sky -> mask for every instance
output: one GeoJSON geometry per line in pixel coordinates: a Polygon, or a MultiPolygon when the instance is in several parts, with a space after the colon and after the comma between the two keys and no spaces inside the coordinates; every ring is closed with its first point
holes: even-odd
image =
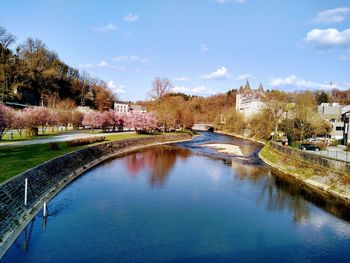
{"type": "Polygon", "coordinates": [[[61,59],[69,65],[75,67],[107,82],[109,87],[123,100],[142,100],[148,98],[154,77],[165,77],[172,80],[175,92],[206,96],[238,88],[249,79],[252,88],[257,88],[261,81],[265,89],[300,90],[328,90],[334,88],[345,89],[350,88],[350,0],[344,0],[123,0],[88,0],[13,0],[1,2],[0,24],[17,37],[17,45],[29,37],[39,38],[45,42],[49,49],[56,51],[61,59]]]}

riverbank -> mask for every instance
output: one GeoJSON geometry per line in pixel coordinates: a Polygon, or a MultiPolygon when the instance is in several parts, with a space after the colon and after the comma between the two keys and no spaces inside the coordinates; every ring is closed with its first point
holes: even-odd
{"type": "Polygon", "coordinates": [[[177,133],[179,134],[161,135],[144,138],[132,139],[120,141],[115,141],[96,145],[73,152],[56,158],[16,176],[5,183],[0,185],[0,205],[1,209],[0,218],[0,259],[4,254],[9,246],[13,243],[24,228],[41,209],[44,202],[48,202],[52,198],[67,185],[86,171],[99,164],[109,159],[147,147],[164,144],[191,140],[192,136],[187,133],[177,133]],[[29,186],[27,207],[23,204],[24,196],[24,181],[28,177],[29,186]]]}
{"type": "Polygon", "coordinates": [[[350,177],[349,173],[335,170],[336,169],[329,168],[307,161],[301,159],[285,153],[278,151],[272,147],[269,142],[263,141],[233,133],[221,131],[215,131],[218,133],[256,142],[264,145],[264,148],[260,151],[259,156],[263,161],[274,169],[280,175],[286,179],[300,183],[305,186],[306,186],[312,191],[340,202],[350,207],[350,177]]]}
{"type": "Polygon", "coordinates": [[[267,164],[277,171],[301,183],[316,192],[334,199],[341,201],[346,205],[350,205],[350,175],[346,173],[337,172],[333,169],[328,169],[297,158],[293,158],[290,156],[276,150],[270,144],[266,144],[259,154],[259,157],[267,164]]]}
{"type": "Polygon", "coordinates": [[[152,136],[154,135],[144,135],[132,133],[115,133],[109,135],[105,137],[105,141],[97,143],[92,143],[87,145],[75,146],[70,146],[65,142],[54,142],[58,145],[56,149],[50,149],[50,143],[41,144],[36,144],[16,146],[0,146],[0,158],[2,161],[0,165],[0,185],[15,176],[45,162],[53,159],[68,153],[72,152],[88,147],[98,144],[129,139],[136,138],[143,138],[152,136]]]}

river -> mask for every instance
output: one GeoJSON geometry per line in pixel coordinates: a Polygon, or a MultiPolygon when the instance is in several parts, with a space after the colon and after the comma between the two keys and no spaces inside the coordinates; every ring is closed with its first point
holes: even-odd
{"type": "Polygon", "coordinates": [[[256,143],[224,135],[204,132],[192,141],[171,145],[152,147],[108,161],[90,170],[69,185],[48,203],[49,217],[44,221],[41,211],[28,225],[5,255],[0,262],[196,262],[350,262],[350,229],[348,210],[328,203],[275,175],[257,156],[261,146],[256,143]],[[238,145],[244,156],[229,155],[204,146],[208,143],[224,143],[238,145]]]}

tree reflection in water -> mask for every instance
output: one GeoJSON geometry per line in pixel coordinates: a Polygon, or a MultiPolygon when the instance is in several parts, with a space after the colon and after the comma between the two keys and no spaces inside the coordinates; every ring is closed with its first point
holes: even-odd
{"type": "Polygon", "coordinates": [[[308,219],[310,214],[307,201],[298,193],[297,189],[290,184],[284,183],[276,177],[272,176],[269,170],[266,166],[259,166],[240,163],[233,160],[231,163],[232,168],[234,169],[236,174],[239,178],[243,180],[247,179],[262,185],[261,195],[257,196],[257,200],[259,203],[266,202],[266,208],[271,211],[276,210],[292,210],[294,214],[295,221],[298,221],[308,219]]]}
{"type": "Polygon", "coordinates": [[[276,210],[280,210],[293,211],[295,221],[300,221],[309,219],[310,215],[309,201],[340,218],[350,221],[350,209],[338,200],[334,200],[334,198],[317,193],[298,182],[292,180],[285,175],[280,174],[276,172],[271,172],[270,168],[266,166],[259,166],[238,162],[234,160],[226,160],[224,161],[227,165],[231,165],[238,177],[243,180],[247,179],[262,185],[261,195],[257,196],[257,200],[259,203],[264,202],[266,203],[266,208],[271,211],[276,210]]]}
{"type": "MultiPolygon", "coordinates": [[[[257,165],[258,161],[254,160],[258,158],[250,145],[245,150],[251,153],[250,160],[235,158],[228,159],[222,158],[218,153],[209,157],[213,159],[221,160],[227,165],[232,167],[237,177],[241,180],[248,180],[261,185],[261,193],[256,197],[258,203],[264,203],[267,210],[272,211],[276,210],[283,211],[293,211],[295,221],[301,221],[309,219],[310,215],[309,201],[330,212],[343,219],[350,221],[350,210],[341,203],[336,202],[328,197],[323,196],[312,191],[300,183],[290,180],[290,178],[271,172],[269,167],[263,164],[257,165]]],[[[163,187],[167,180],[169,173],[174,166],[178,158],[183,159],[188,158],[191,154],[190,148],[184,148],[173,146],[161,146],[143,150],[138,153],[128,155],[123,158],[126,167],[131,176],[137,176],[142,172],[147,171],[149,185],[152,187],[163,187]]],[[[206,152],[199,155],[210,156],[206,152]]]]}
{"type": "Polygon", "coordinates": [[[155,147],[151,149],[144,150],[138,153],[129,155],[124,158],[126,166],[129,172],[133,176],[137,176],[142,170],[146,170],[150,171],[149,176],[149,183],[151,187],[157,186],[161,187],[164,186],[169,173],[175,164],[177,159],[180,158],[185,159],[189,157],[191,153],[188,149],[179,148],[174,146],[162,146],[158,147],[155,147]]]}

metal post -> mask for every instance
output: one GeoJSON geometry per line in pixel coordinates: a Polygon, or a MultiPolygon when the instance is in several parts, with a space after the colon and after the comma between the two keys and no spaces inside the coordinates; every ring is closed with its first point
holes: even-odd
{"type": "Polygon", "coordinates": [[[43,209],[43,217],[46,218],[47,216],[47,206],[46,202],[44,202],[43,209]]]}
{"type": "Polygon", "coordinates": [[[25,187],[24,202],[25,207],[27,205],[27,201],[28,189],[28,178],[25,178],[25,187]]]}

